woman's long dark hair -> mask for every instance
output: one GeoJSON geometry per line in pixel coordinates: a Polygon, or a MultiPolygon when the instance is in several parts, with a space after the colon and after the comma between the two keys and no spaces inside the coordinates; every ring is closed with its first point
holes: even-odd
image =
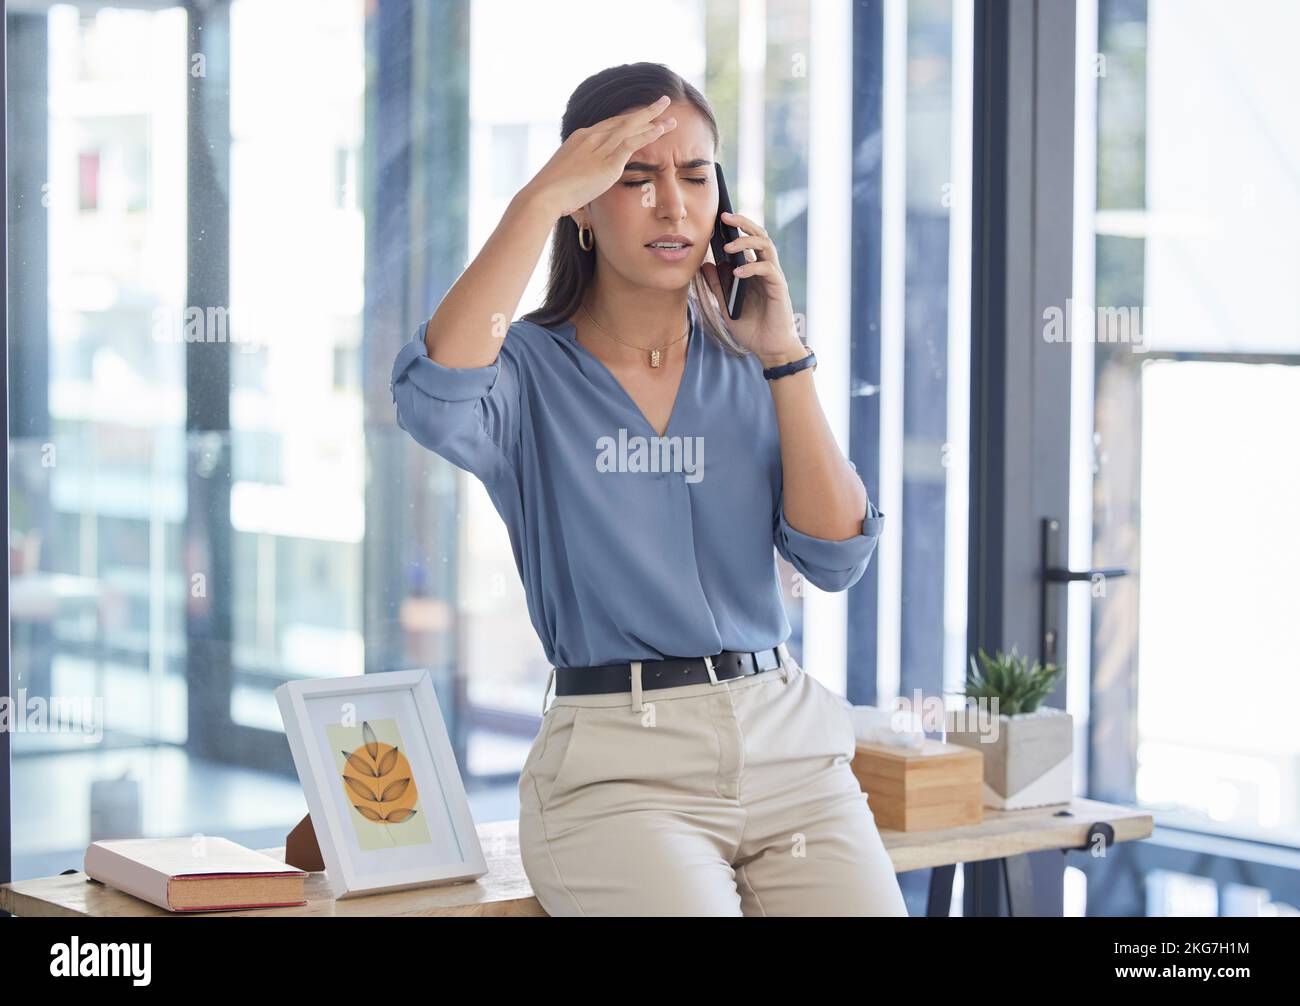
{"type": "MultiPolygon", "coordinates": [[[[649,105],[666,93],[673,102],[688,102],[701,112],[712,134],[716,151],[720,146],[720,131],[709,103],[697,89],[663,64],[642,62],[609,67],[585,79],[571,95],[561,122],[561,143],[577,129],[592,125],[637,106],[649,105]]],[[[568,319],[578,310],[595,275],[595,251],[584,251],[578,245],[578,227],[570,215],[559,217],[552,235],[548,285],[542,305],[521,318],[544,326],[568,319]]],[[[699,273],[689,282],[688,301],[694,307],[703,329],[715,338],[724,349],[737,355],[747,355],[749,350],[735,341],[703,275],[699,273]]]]}

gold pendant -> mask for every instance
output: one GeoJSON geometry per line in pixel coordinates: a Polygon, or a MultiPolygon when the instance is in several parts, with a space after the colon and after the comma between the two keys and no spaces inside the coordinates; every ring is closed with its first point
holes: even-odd
{"type": "Polygon", "coordinates": [[[656,368],[660,367],[660,349],[651,349],[650,366],[656,368]]]}

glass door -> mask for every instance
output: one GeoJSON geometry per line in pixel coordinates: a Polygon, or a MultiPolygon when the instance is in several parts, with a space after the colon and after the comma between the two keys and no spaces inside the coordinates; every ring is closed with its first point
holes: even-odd
{"type": "Polygon", "coordinates": [[[1300,540],[1293,513],[1300,489],[1300,242],[1300,120],[1293,111],[1300,75],[1292,44],[1300,31],[1300,7],[1285,0],[1260,0],[1234,8],[1232,18],[1206,0],[1100,0],[1080,4],[1076,185],[1075,307],[1072,319],[1073,395],[1070,566],[1125,566],[1131,574],[1119,579],[1100,576],[1070,590],[1070,663],[1092,669],[1072,690],[1071,707],[1088,726],[1083,790],[1095,798],[1137,803],[1156,812],[1156,824],[1288,845],[1300,843],[1300,734],[1287,720],[1300,701],[1300,540]]]}

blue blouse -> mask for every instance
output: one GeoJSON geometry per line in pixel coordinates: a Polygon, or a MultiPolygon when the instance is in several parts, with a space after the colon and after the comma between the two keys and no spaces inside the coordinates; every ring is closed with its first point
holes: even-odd
{"type": "Polygon", "coordinates": [[[782,505],[782,462],[774,401],[757,356],[735,357],[704,331],[692,304],[686,363],[668,426],[662,439],[611,371],[578,340],[569,321],[546,326],[519,319],[510,326],[494,363],[476,368],[446,368],[427,356],[423,323],[395,357],[391,385],[398,425],[423,446],[480,479],[506,525],[534,627],[553,668],[773,648],[790,635],[773,547],[809,582],[826,591],[846,590],[863,576],[882,530],[884,515],[870,501],[861,534],[842,540],[816,539],[789,526],[782,505]]]}

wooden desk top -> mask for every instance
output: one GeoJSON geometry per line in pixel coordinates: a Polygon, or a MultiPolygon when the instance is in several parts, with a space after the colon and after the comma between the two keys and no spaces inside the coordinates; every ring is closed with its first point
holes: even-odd
{"type": "MultiPolygon", "coordinates": [[[[1009,812],[985,808],[983,821],[978,825],[908,833],[881,828],[881,835],[897,872],[998,858],[1043,850],[1083,847],[1090,826],[1099,821],[1112,825],[1117,843],[1150,837],[1154,820],[1149,812],[1077,798],[1071,804],[1009,812]]],[[[323,873],[309,873],[306,884],[308,904],[302,907],[193,913],[204,916],[545,916],[524,873],[518,851],[517,820],[479,824],[477,829],[490,872],[475,881],[338,900],[329,898],[323,873]]],[[[83,872],[0,885],[0,908],[20,917],[139,916],[191,914],[172,913],[88,879],[83,872]]],[[[284,847],[260,850],[282,859],[284,847]]]]}

